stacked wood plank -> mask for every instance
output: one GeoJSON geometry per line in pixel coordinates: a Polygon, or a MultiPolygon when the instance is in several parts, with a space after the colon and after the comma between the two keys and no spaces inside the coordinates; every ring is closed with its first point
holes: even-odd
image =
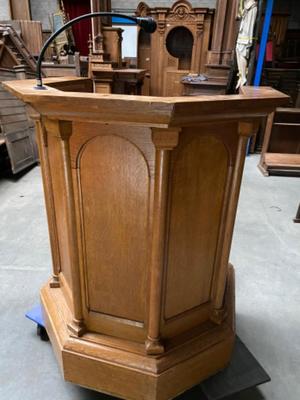
{"type": "Polygon", "coordinates": [[[262,152],[260,161],[259,168],[265,176],[272,174],[294,176],[300,176],[300,108],[277,108],[275,113],[271,114],[268,119],[262,152]]]}
{"type": "Polygon", "coordinates": [[[43,45],[42,30],[42,25],[40,21],[19,20],[20,25],[22,38],[27,48],[30,52],[32,56],[37,57],[38,57],[39,54],[43,45]]]}
{"type": "Polygon", "coordinates": [[[13,26],[6,24],[1,24],[0,27],[0,145],[2,150],[1,154],[7,154],[9,158],[12,172],[17,173],[29,166],[35,163],[38,159],[35,137],[34,125],[27,115],[25,103],[19,100],[3,88],[1,82],[11,80],[31,78],[35,77],[36,61],[22,39],[13,26]]]}
{"type": "MultiPolygon", "coordinates": [[[[12,172],[17,173],[29,166],[37,162],[38,158],[37,151],[37,147],[35,141],[35,134],[33,122],[28,118],[26,110],[25,104],[3,88],[2,84],[0,82],[0,146],[6,148],[10,161],[12,172]]],[[[14,70],[0,68],[0,81],[15,80],[16,78],[16,74],[14,70]]]]}

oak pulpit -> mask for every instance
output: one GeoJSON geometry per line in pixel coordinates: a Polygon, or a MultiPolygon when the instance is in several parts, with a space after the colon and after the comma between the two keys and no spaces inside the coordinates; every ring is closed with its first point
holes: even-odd
{"type": "Polygon", "coordinates": [[[245,88],[242,95],[198,97],[153,97],[90,93],[93,85],[89,79],[75,78],[46,80],[47,90],[35,90],[33,81],[6,82],[5,87],[32,107],[32,116],[36,122],[53,261],[53,277],[40,291],[46,327],[65,379],[74,383],[123,398],[137,400],[166,400],[172,398],[225,367],[230,359],[235,338],[234,271],[229,262],[231,242],[248,139],[257,120],[285,102],[286,96],[270,88],[245,88]]]}

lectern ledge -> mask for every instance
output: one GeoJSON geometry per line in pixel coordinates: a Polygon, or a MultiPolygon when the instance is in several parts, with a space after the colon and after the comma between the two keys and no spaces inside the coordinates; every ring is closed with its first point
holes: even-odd
{"type": "Polygon", "coordinates": [[[235,336],[234,271],[229,262],[231,242],[248,139],[257,120],[285,102],[286,96],[270,88],[244,88],[241,95],[189,97],[150,97],[92,93],[92,81],[84,78],[54,78],[45,80],[47,90],[35,91],[33,80],[6,82],[5,87],[30,105],[37,129],[52,253],[53,276],[40,292],[47,330],[65,379],[74,383],[122,398],[136,400],[162,400],[171,399],[226,366],[230,359],[235,336]]]}

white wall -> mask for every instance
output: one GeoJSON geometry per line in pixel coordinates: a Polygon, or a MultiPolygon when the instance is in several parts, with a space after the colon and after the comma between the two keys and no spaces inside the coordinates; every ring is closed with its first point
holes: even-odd
{"type": "Polygon", "coordinates": [[[6,21],[11,19],[11,15],[10,10],[9,0],[0,0],[0,21],[6,21]]]}
{"type": "Polygon", "coordinates": [[[30,1],[32,20],[39,21],[43,22],[42,23],[42,28],[45,29],[51,29],[51,27],[49,17],[58,10],[58,0],[30,0],[30,1]]]}
{"type": "Polygon", "coordinates": [[[112,26],[117,27],[123,29],[122,38],[123,36],[122,45],[122,58],[127,57],[137,57],[137,28],[136,26],[128,25],[114,25],[112,26]]]}

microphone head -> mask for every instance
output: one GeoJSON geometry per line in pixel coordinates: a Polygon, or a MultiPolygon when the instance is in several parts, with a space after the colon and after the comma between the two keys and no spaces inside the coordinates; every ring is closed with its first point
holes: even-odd
{"type": "Polygon", "coordinates": [[[156,31],[157,27],[156,21],[151,17],[136,17],[137,23],[145,32],[149,33],[153,33],[156,31]]]}

